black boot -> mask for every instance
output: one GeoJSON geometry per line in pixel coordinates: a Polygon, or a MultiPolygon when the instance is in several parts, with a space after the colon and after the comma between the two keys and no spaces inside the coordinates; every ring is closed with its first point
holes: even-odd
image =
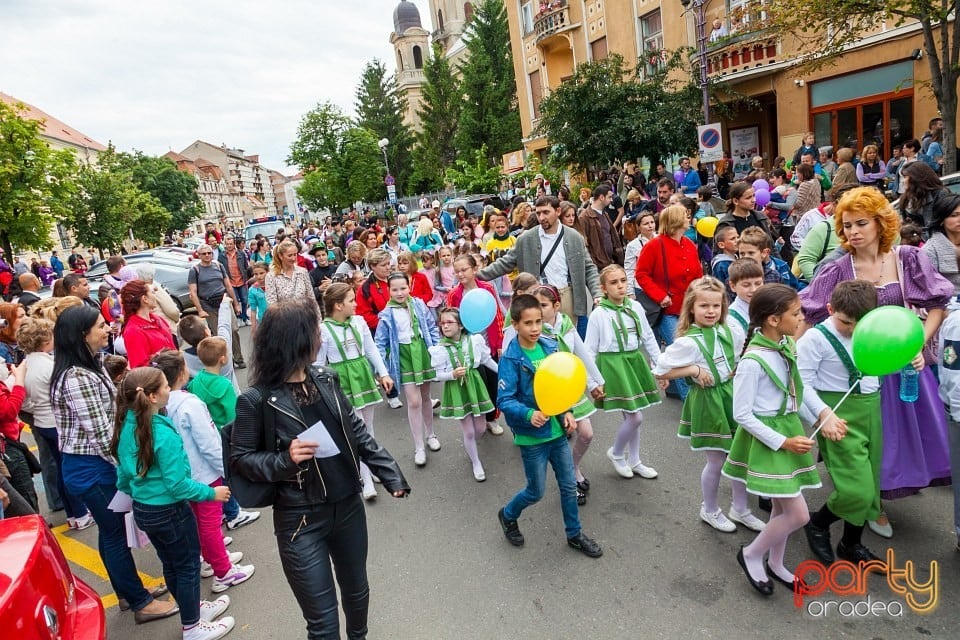
{"type": "Polygon", "coordinates": [[[829,529],[822,529],[816,526],[811,522],[804,526],[805,532],[809,546],[815,558],[824,564],[828,565],[834,562],[836,558],[831,545],[829,529]]]}

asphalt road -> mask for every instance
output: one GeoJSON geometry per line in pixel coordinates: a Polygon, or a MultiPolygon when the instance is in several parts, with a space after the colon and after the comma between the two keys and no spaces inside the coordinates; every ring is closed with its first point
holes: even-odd
{"type": "MultiPolygon", "coordinates": [[[[917,581],[929,581],[932,560],[938,562],[937,607],[926,616],[912,611],[881,575],[866,579],[871,611],[862,617],[850,612],[868,595],[839,596],[828,591],[795,608],[792,592],[778,584],[772,597],[765,599],[750,588],[734,558],[738,548],[755,536],[743,528],[731,534],[717,532],[698,520],[701,457],[675,436],[680,402],[668,400],[645,413],[642,447],[643,461],[660,471],[658,480],[620,479],[604,456],[618,422],[614,416],[595,416],[596,439],[584,462],[592,487],[588,504],[580,510],[585,532],[603,544],[604,556],[594,561],[565,545],[557,489],[550,479],[544,501],[526,511],[520,521],[527,546],[514,549],[503,538],[495,513],[525,483],[519,456],[508,435],[484,437],[479,446],[488,481],[475,483],[454,422],[437,420],[442,447],[422,469],[414,467],[405,410],[377,409],[376,436],[398,459],[414,491],[406,500],[393,499],[384,490],[367,508],[370,536],[369,575],[371,586],[370,639],[503,639],[656,638],[956,638],[959,625],[960,559],[952,529],[952,500],[949,488],[927,489],[917,496],[885,504],[896,534],[889,542],[866,532],[863,541],[881,557],[892,547],[898,569],[911,559],[917,581]]],[[[258,522],[233,532],[231,551],[241,550],[257,570],[253,579],[228,591],[238,626],[228,637],[235,639],[304,639],[303,619],[281,572],[268,508],[258,522]]],[[[118,611],[108,583],[89,568],[96,562],[96,529],[58,534],[78,575],[103,594],[111,639],[172,640],[181,638],[177,618],[136,626],[131,614],[118,611]]],[[[162,574],[152,549],[135,550],[138,567],[150,580],[162,574]]],[[[811,558],[801,531],[788,542],[788,564],[811,558]]],[[[828,494],[829,480],[821,468],[825,488],[805,495],[813,509],[819,508],[828,494]]],[[[720,504],[729,507],[729,485],[724,479],[720,504]]],[[[47,515],[56,526],[63,523],[62,513],[47,515]]],[[[203,581],[202,597],[209,597],[210,579],[203,581]]],[[[249,329],[240,329],[247,354],[249,329]]],[[[839,539],[839,524],[834,527],[834,543],[839,539]]]]}

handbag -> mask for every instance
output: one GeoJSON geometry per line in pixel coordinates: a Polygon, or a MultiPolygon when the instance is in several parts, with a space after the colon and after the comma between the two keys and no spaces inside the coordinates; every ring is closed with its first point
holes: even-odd
{"type": "MultiPolygon", "coordinates": [[[[222,450],[225,483],[230,487],[231,492],[241,506],[249,508],[260,508],[272,506],[276,499],[276,485],[271,482],[252,481],[241,474],[232,474],[231,469],[232,432],[235,423],[230,423],[221,428],[222,450]]],[[[276,452],[276,437],[275,418],[272,411],[266,411],[264,399],[265,390],[258,387],[253,387],[259,391],[261,420],[263,427],[263,440],[258,447],[258,451],[268,451],[268,443],[276,452]]]]}
{"type": "MultiPolygon", "coordinates": [[[[656,328],[662,319],[664,311],[659,302],[654,301],[648,294],[641,289],[638,290],[636,299],[643,309],[651,328],[656,328]]],[[[663,258],[665,281],[665,289],[669,288],[669,279],[667,271],[667,263],[665,246],[661,240],[660,244],[663,258]]]]}

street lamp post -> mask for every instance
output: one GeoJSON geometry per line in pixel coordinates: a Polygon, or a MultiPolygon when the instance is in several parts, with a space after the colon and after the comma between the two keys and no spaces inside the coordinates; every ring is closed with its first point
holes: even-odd
{"type": "Polygon", "coordinates": [[[386,171],[388,176],[390,175],[389,165],[388,160],[387,153],[386,149],[389,144],[389,139],[383,138],[378,141],[378,146],[381,150],[383,154],[386,171]]]}

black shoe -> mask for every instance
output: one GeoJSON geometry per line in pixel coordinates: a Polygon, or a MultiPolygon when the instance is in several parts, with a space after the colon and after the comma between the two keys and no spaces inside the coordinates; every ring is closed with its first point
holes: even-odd
{"type": "Polygon", "coordinates": [[[768,563],[765,562],[765,568],[768,575],[778,582],[779,582],[792,590],[796,590],[796,584],[799,583],[801,589],[809,593],[807,583],[798,577],[795,577],[793,582],[789,582],[783,579],[771,570],[768,563]]]}
{"type": "Polygon", "coordinates": [[[836,549],[836,556],[857,565],[860,562],[868,562],[881,559],[871,552],[868,548],[861,544],[854,545],[848,549],[841,540],[836,549]]]}
{"type": "Polygon", "coordinates": [[[768,513],[772,512],[772,502],[770,498],[761,496],[758,500],[758,508],[768,513]]]}
{"type": "Polygon", "coordinates": [[[602,556],[602,550],[599,544],[586,536],[581,531],[576,537],[567,538],[568,545],[573,548],[592,558],[598,558],[602,556]]]}
{"type": "Polygon", "coordinates": [[[587,501],[587,494],[578,488],[576,490],[577,505],[582,506],[586,505],[587,501]]]}
{"type": "Polygon", "coordinates": [[[524,537],[520,531],[516,520],[507,520],[504,515],[504,510],[502,507],[498,512],[498,519],[504,534],[508,542],[514,546],[523,546],[524,542],[524,537]]]}
{"type": "Polygon", "coordinates": [[[589,493],[590,489],[590,482],[587,478],[583,478],[585,479],[576,483],[577,489],[584,493],[589,493]]]}
{"type": "Polygon", "coordinates": [[[234,364],[234,368],[237,369],[245,369],[247,365],[243,362],[238,362],[234,364]]]}
{"type": "Polygon", "coordinates": [[[760,582],[753,579],[748,570],[743,555],[743,546],[741,546],[736,557],[738,562],[743,570],[751,585],[760,593],[765,596],[769,596],[773,594],[774,586],[770,580],[760,582]]]}
{"type": "Polygon", "coordinates": [[[831,545],[829,529],[821,529],[810,522],[803,527],[804,529],[809,546],[815,558],[825,565],[828,565],[834,562],[836,558],[831,545]]]}

